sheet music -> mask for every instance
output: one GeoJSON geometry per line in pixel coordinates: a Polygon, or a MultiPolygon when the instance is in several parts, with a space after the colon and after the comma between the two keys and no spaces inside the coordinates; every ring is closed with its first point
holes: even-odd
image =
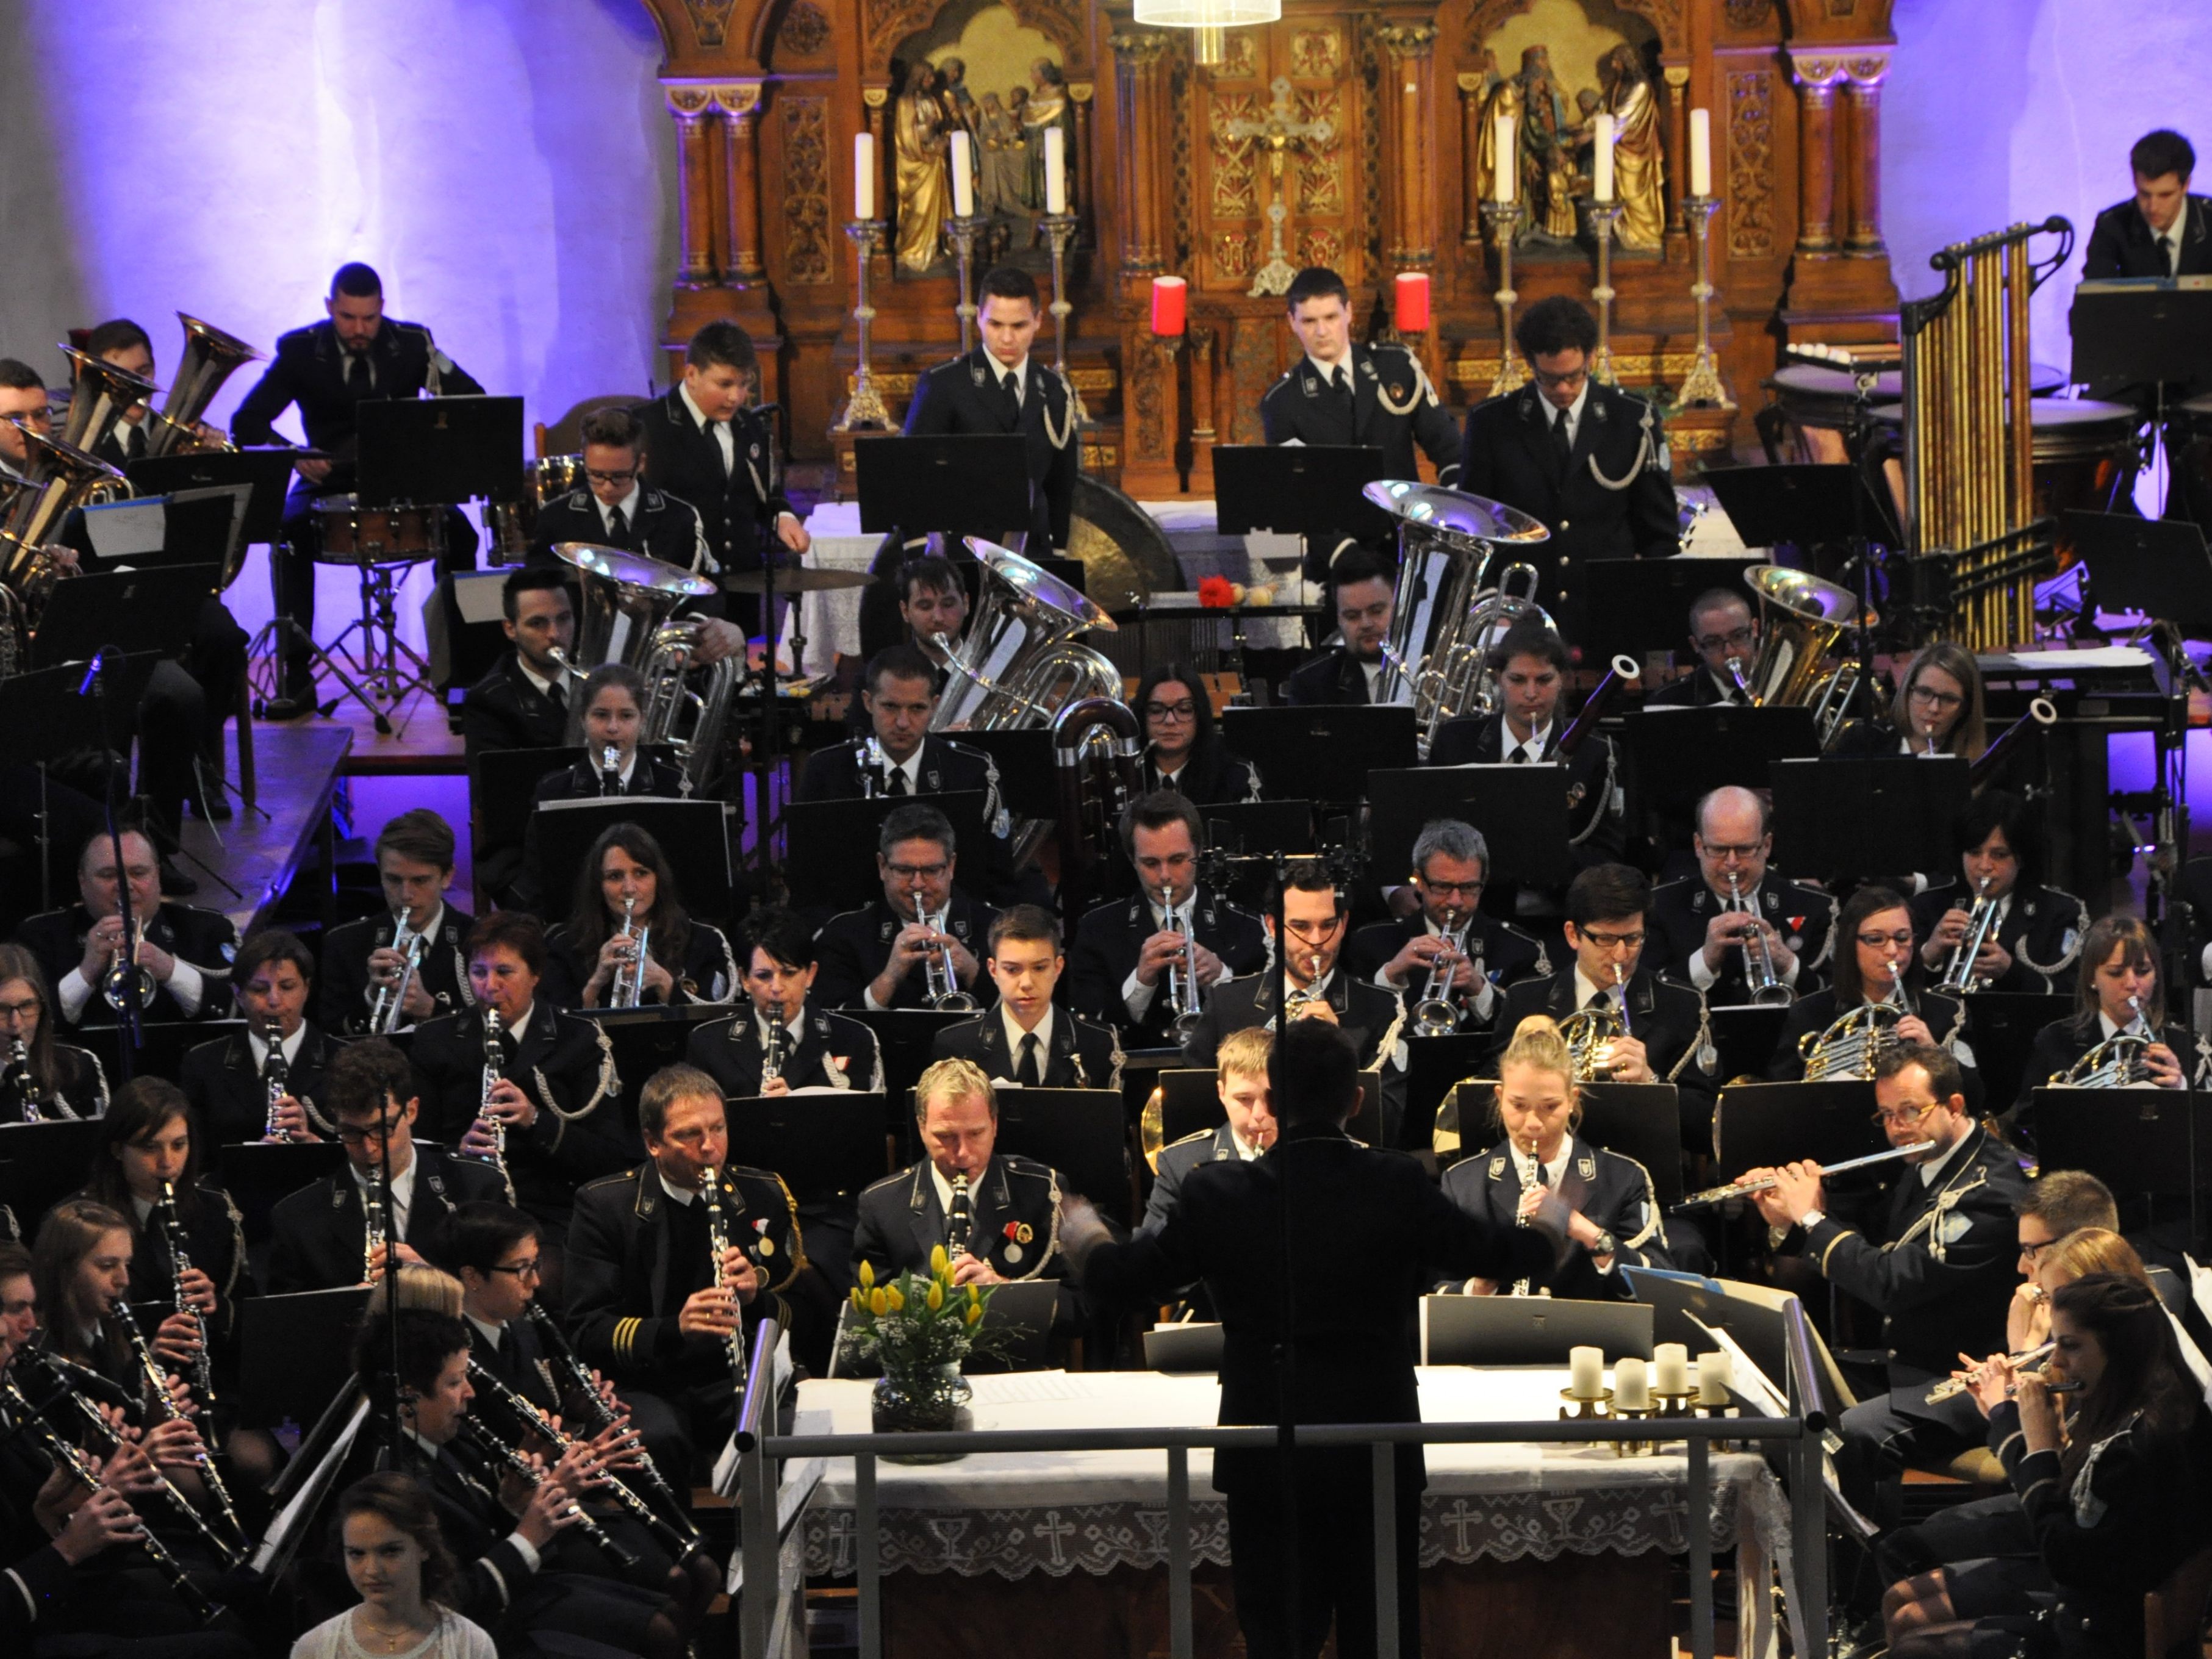
{"type": "Polygon", "coordinates": [[[1099,1389],[1086,1378],[1056,1370],[977,1376],[969,1378],[976,1405],[1005,1405],[1091,1400],[1102,1397],[1099,1389]]]}

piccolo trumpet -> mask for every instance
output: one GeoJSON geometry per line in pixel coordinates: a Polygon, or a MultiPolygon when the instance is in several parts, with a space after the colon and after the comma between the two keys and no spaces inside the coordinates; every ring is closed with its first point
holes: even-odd
{"type": "MultiPolygon", "coordinates": [[[[2055,1348],[2055,1343],[2047,1342],[2039,1346],[2008,1357],[2015,1371],[2041,1371],[2055,1348]]],[[[1925,1403],[1935,1404],[1954,1398],[1968,1390],[1970,1383],[1963,1372],[1937,1383],[1925,1395],[1925,1403]]]]}
{"type": "MultiPolygon", "coordinates": [[[[1779,1182],[1776,1176],[1767,1176],[1707,1189],[1687,1196],[1677,1208],[1686,1208],[1713,1204],[1774,1188],[1779,1182]]],[[[1897,1147],[1824,1167],[1820,1173],[1826,1176],[1936,1151],[1935,1142],[1923,1141],[1902,1147],[1897,1147]]]]}

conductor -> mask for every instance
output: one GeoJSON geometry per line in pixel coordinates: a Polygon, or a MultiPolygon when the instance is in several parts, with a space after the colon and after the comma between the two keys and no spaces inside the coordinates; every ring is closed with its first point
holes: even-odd
{"type": "MultiPolygon", "coordinates": [[[[1409,1157],[1357,1144],[1344,1131],[1358,1098],[1356,1050],[1334,1025],[1296,1020],[1277,1036],[1267,1068],[1279,1137],[1265,1158],[1206,1163],[1189,1171],[1178,1207],[1158,1231],[1118,1244],[1082,1200],[1065,1201],[1060,1239],[1087,1288],[1104,1300],[1160,1303],[1202,1276],[1224,1326],[1221,1424],[1417,1423],[1415,1312],[1425,1263],[1441,1261],[1485,1278],[1548,1279],[1559,1259],[1568,1215],[1552,1188],[1531,1187],[1522,1227],[1503,1228],[1458,1211],[1409,1157]]],[[[1296,1506],[1286,1512],[1279,1452],[1225,1448],[1215,1454],[1215,1485],[1227,1498],[1237,1618],[1252,1659],[1316,1656],[1334,1622],[1339,1655],[1349,1659],[1376,1651],[1372,1552],[1346,1542],[1372,1536],[1370,1454],[1359,1445],[1296,1453],[1296,1506]]],[[[1421,1447],[1410,1443],[1397,1449],[1395,1491],[1400,1652],[1420,1653],[1416,1569],[1419,1492],[1425,1481],[1421,1447]]]]}

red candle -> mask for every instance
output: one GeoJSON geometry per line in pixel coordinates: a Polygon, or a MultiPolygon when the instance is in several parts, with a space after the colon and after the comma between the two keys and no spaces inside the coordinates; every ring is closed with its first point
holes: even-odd
{"type": "Polygon", "coordinates": [[[1431,283],[1428,273],[1420,271],[1400,272],[1395,277],[1395,327],[1401,333],[1416,333],[1426,331],[1431,325],[1431,283]]]}
{"type": "Polygon", "coordinates": [[[1163,276],[1153,278],[1152,295],[1152,332],[1160,337],[1181,337],[1186,331],[1188,293],[1186,279],[1178,276],[1163,276]]]}

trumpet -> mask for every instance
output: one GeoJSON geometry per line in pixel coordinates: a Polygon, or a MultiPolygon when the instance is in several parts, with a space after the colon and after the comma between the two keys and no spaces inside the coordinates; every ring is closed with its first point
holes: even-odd
{"type": "Polygon", "coordinates": [[[17,1036],[10,1039],[10,1054],[5,1074],[6,1093],[19,1121],[26,1124],[45,1121],[42,1097],[23,1037],[17,1036]]]}
{"type": "Polygon", "coordinates": [[[283,1052],[281,1019],[272,1015],[266,1024],[262,1036],[268,1051],[263,1072],[265,1101],[264,1139],[289,1141],[290,1137],[283,1125],[279,1111],[280,1103],[289,1093],[289,1064],[283,1052]]]}
{"type": "Polygon", "coordinates": [[[2100,1089],[2136,1087],[2148,1079],[2142,1056],[2157,1040],[2142,1012],[2140,999],[2132,995],[2127,1000],[2133,1016],[2128,1026],[2092,1047],[2070,1066],[2051,1075],[2048,1085],[2100,1089]]]}
{"type": "Polygon", "coordinates": [[[137,961],[144,941],[145,928],[143,921],[133,921],[127,952],[119,944],[112,954],[110,964],[101,978],[102,996],[110,1007],[119,1012],[125,1009],[131,982],[129,976],[135,969],[137,1002],[142,1012],[150,1006],[159,989],[150,970],[137,961]]]}
{"type": "MultiPolygon", "coordinates": [[[[2008,1357],[2015,1371],[2041,1371],[2055,1349],[2055,1342],[2047,1342],[2039,1346],[2008,1357]]],[[[1954,1398],[1967,1391],[1970,1385],[1965,1376],[1961,1373],[1938,1383],[1925,1395],[1925,1403],[1935,1404],[1954,1398]]]]}
{"type": "Polygon", "coordinates": [[[641,927],[635,922],[636,899],[635,893],[625,897],[623,918],[619,936],[631,942],[631,954],[627,963],[617,966],[611,995],[611,1006],[619,1008],[635,1008],[643,1002],[651,929],[649,923],[641,927]]]}
{"type": "Polygon", "coordinates": [[[931,1007],[937,1012],[973,1012],[978,1007],[974,997],[958,988],[956,966],[951,957],[950,945],[943,941],[948,932],[949,906],[932,915],[922,909],[918,886],[915,896],[917,918],[939,936],[939,941],[930,945],[924,959],[927,997],[931,1007]]]}
{"type": "MultiPolygon", "coordinates": [[[[1679,1209],[1710,1205],[1773,1188],[1779,1183],[1776,1177],[1767,1176],[1710,1188],[1692,1194],[1682,1200],[1679,1209]]],[[[1826,1176],[1931,1152],[1936,1149],[1933,1141],[1921,1141],[1906,1146],[1893,1148],[1823,1167],[1820,1173],[1826,1176]]]]}
{"type": "Polygon", "coordinates": [[[175,1197],[173,1183],[165,1180],[157,1207],[171,1267],[173,1300],[177,1312],[188,1316],[194,1324],[198,1346],[192,1364],[194,1392],[204,1407],[212,1411],[216,1403],[212,1377],[208,1329],[204,1314],[188,1300],[183,1278],[192,1267],[175,1197]]]}
{"type": "Polygon", "coordinates": [[[1952,955],[1937,988],[1950,994],[1961,995],[1980,988],[1982,982],[1974,970],[1981,949],[1993,937],[1997,923],[1998,901],[1990,897],[1988,891],[1991,878],[1986,877],[1979,880],[1966,934],[1952,955]]]}
{"type": "Polygon", "coordinates": [[[393,936],[389,947],[400,954],[404,959],[398,977],[392,984],[379,986],[371,1010],[369,1025],[372,1035],[388,1035],[399,1028],[405,998],[419,967],[426,942],[422,934],[410,927],[405,908],[394,912],[393,936]]]}
{"type": "Polygon", "coordinates": [[[1179,908],[1168,901],[1166,888],[1163,888],[1159,898],[1165,912],[1167,930],[1180,934],[1183,946],[1176,960],[1170,965],[1168,992],[1173,1016],[1170,1030],[1178,1044],[1186,1041],[1202,1017],[1202,992],[1198,975],[1192,912],[1196,891],[1179,908]]]}
{"type": "MultiPolygon", "coordinates": [[[[732,1247],[723,1197],[724,1172],[720,1166],[709,1165],[703,1172],[702,1192],[707,1206],[714,1288],[719,1291],[729,1291],[724,1256],[732,1247]]],[[[725,1335],[724,1344],[733,1386],[741,1393],[745,1384],[748,1370],[743,1333],[742,1312],[737,1309],[737,1297],[732,1292],[732,1311],[738,1311],[738,1326],[725,1335]]]]}
{"type": "MultiPolygon", "coordinates": [[[[533,1490],[544,1485],[549,1474],[513,1444],[504,1440],[477,1418],[463,1417],[462,1426],[478,1448],[496,1462],[502,1463],[523,1478],[533,1490]]],[[[569,1510],[580,1531],[605,1553],[626,1573],[639,1565],[638,1558],[620,1546],[572,1495],[569,1510]]],[[[470,1370],[479,1382],[489,1376],[472,1358],[470,1370]]]]}
{"type": "MultiPolygon", "coordinates": [[[[582,1363],[556,1321],[534,1300],[526,1304],[526,1312],[538,1332],[551,1364],[566,1371],[570,1387],[595,1426],[595,1432],[605,1430],[617,1421],[617,1414],[602,1395],[590,1370],[582,1363]]],[[[664,1506],[668,1518],[683,1532],[690,1547],[696,1548],[699,1534],[685,1510],[661,1475],[649,1453],[644,1453],[637,1468],[664,1506]]]]}
{"type": "Polygon", "coordinates": [[[1786,1006],[1795,1001],[1795,992],[1782,980],[1754,901],[1747,904],[1741,896],[1739,873],[1732,867],[1728,872],[1729,886],[1729,908],[1752,915],[1753,925],[1739,936],[1753,1005],[1763,1006],[1786,1006]]]}
{"type": "MultiPolygon", "coordinates": [[[[1285,997],[1285,1018],[1291,1021],[1302,1018],[1305,1010],[1313,1004],[1325,1000],[1321,982],[1322,952],[1315,951],[1308,957],[1309,978],[1306,985],[1291,989],[1285,997]]],[[[1271,1018],[1264,1029],[1275,1030],[1276,1021],[1271,1018]]]]}
{"type": "Polygon", "coordinates": [[[1423,1036],[1446,1036],[1456,1031],[1460,1024],[1460,1010],[1449,998],[1473,919],[1455,925],[1456,909],[1447,906],[1439,936],[1443,948],[1433,960],[1420,998],[1413,1010],[1413,1034],[1423,1036]]]}
{"type": "MultiPolygon", "coordinates": [[[[228,1565],[234,1565],[250,1543],[212,1457],[204,1448],[192,1460],[211,1495],[215,1497],[238,1547],[234,1549],[218,1540],[188,1498],[163,1476],[163,1482],[176,1508],[228,1565]]],[[[167,1377],[144,1337],[125,1295],[116,1298],[109,1311],[122,1329],[144,1376],[151,1402],[149,1409],[163,1421],[188,1420],[169,1390],[167,1377]]]]}
{"type": "Polygon", "coordinates": [[[505,1056],[500,1044],[501,1021],[496,1009],[488,1006],[484,1008],[483,1067],[481,1076],[479,1118],[486,1124],[494,1146],[489,1161],[501,1175],[508,1204],[515,1203],[515,1191],[506,1158],[506,1125],[503,1120],[493,1115],[489,1109],[493,1091],[504,1079],[505,1056]]]}

